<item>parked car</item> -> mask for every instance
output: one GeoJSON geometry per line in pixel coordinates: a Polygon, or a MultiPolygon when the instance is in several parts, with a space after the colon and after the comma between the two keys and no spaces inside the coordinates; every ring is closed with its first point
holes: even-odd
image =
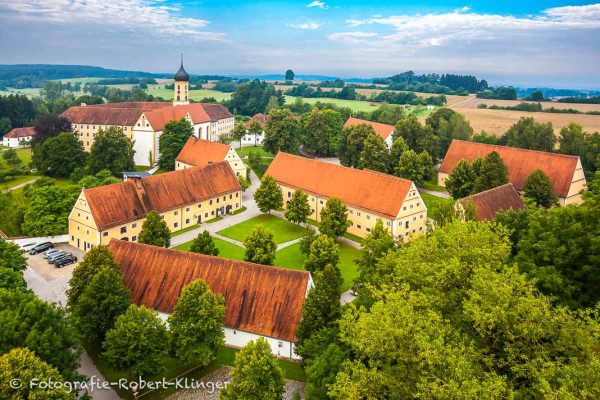
{"type": "Polygon", "coordinates": [[[55,253],[51,255],[47,258],[48,263],[53,263],[56,259],[68,254],[65,251],[61,250],[60,251],[55,253]]]}
{"type": "Polygon", "coordinates": [[[64,266],[72,264],[76,262],[77,262],[77,257],[73,255],[69,254],[66,255],[57,259],[54,264],[57,268],[61,268],[64,266]]]}
{"type": "Polygon", "coordinates": [[[40,253],[49,249],[53,247],[53,244],[50,242],[45,242],[37,245],[32,248],[31,249],[29,252],[30,255],[34,255],[40,253]]]}
{"type": "Polygon", "coordinates": [[[35,242],[31,242],[29,243],[25,243],[27,244],[20,245],[20,249],[24,251],[28,251],[32,248],[38,244],[35,242]]]}
{"type": "Polygon", "coordinates": [[[63,251],[61,250],[56,248],[52,248],[43,252],[43,256],[44,258],[48,258],[50,256],[54,254],[63,251]]]}

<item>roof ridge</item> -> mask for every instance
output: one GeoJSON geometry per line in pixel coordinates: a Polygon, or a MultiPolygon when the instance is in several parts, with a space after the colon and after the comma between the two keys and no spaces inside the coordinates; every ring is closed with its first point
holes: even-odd
{"type": "Polygon", "coordinates": [[[497,190],[497,189],[509,186],[513,188],[516,192],[516,190],[512,184],[513,183],[507,182],[509,183],[504,184],[476,193],[472,194],[461,199],[466,199],[476,197],[489,192],[492,191],[497,190]]]}
{"type": "Polygon", "coordinates": [[[515,149],[519,151],[532,152],[536,153],[547,154],[556,156],[560,156],[568,158],[581,158],[576,155],[571,155],[547,151],[520,148],[520,147],[509,146],[494,144],[483,143],[458,139],[453,139],[453,141],[467,143],[471,143],[476,145],[487,146],[497,148],[511,149],[515,149]]]}

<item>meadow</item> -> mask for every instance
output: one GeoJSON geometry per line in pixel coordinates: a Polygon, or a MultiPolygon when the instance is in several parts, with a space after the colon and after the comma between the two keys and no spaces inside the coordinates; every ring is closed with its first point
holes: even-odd
{"type": "MultiPolygon", "coordinates": [[[[214,97],[217,101],[230,100],[232,93],[228,93],[206,89],[199,90],[189,90],[189,96],[191,100],[201,100],[208,97],[214,97]]],[[[169,100],[173,98],[173,90],[164,88],[165,84],[157,84],[155,85],[148,85],[147,93],[156,96],[169,100]]]]}

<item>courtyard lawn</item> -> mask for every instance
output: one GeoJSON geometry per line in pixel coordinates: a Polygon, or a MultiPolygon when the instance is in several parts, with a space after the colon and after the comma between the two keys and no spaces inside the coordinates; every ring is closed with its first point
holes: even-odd
{"type": "MultiPolygon", "coordinates": [[[[189,98],[192,100],[200,100],[211,97],[219,101],[230,100],[232,93],[228,93],[207,89],[201,89],[199,90],[189,90],[189,98]]],[[[148,85],[147,93],[156,96],[164,98],[166,100],[171,100],[173,97],[173,89],[164,89],[165,84],[155,84],[153,85],[148,85]]]]}
{"type": "MultiPolygon", "coordinates": [[[[216,246],[219,250],[219,257],[238,260],[244,260],[245,249],[241,247],[213,236],[213,240],[216,246]]],[[[190,241],[185,243],[175,247],[173,249],[188,251],[190,250],[193,241],[190,241]]]]}
{"type": "MultiPolygon", "coordinates": [[[[342,286],[342,290],[345,291],[351,288],[353,282],[358,276],[357,267],[354,260],[360,257],[360,250],[343,243],[339,243],[340,249],[339,257],[340,261],[338,265],[340,269],[344,282],[342,286]]],[[[300,270],[304,270],[304,263],[305,257],[300,250],[300,244],[296,242],[296,244],[286,247],[276,253],[275,266],[292,269],[300,270]]]]}
{"type": "MultiPolygon", "coordinates": [[[[15,151],[17,155],[20,159],[22,163],[22,165],[27,166],[31,163],[32,153],[31,149],[29,148],[17,148],[19,149],[15,149],[15,151]]],[[[0,153],[0,166],[7,166],[6,162],[2,156],[4,152],[0,153]]]]}
{"type": "Polygon", "coordinates": [[[420,193],[423,200],[428,209],[428,216],[430,219],[433,215],[437,214],[438,205],[444,202],[446,199],[439,197],[426,193],[420,193]]]}
{"type": "Polygon", "coordinates": [[[301,237],[304,231],[302,227],[291,223],[285,220],[269,214],[263,214],[218,232],[220,235],[242,242],[250,234],[255,225],[262,224],[274,233],[274,239],[277,244],[284,243],[301,237]]]}
{"type": "Polygon", "coordinates": [[[257,152],[259,153],[261,157],[265,157],[272,158],[275,156],[273,154],[267,151],[262,147],[264,146],[248,146],[236,149],[237,153],[241,156],[247,156],[252,152],[257,152]]]}

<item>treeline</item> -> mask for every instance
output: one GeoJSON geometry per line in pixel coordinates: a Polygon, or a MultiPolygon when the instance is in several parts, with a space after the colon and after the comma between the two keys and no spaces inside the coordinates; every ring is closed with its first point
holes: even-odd
{"type": "Polygon", "coordinates": [[[291,96],[309,98],[329,98],[351,100],[366,100],[367,96],[362,95],[356,92],[355,88],[347,86],[344,86],[340,91],[332,90],[324,90],[320,87],[316,88],[305,83],[302,83],[286,91],[285,94],[291,96]]]}
{"type": "Polygon", "coordinates": [[[426,97],[417,96],[414,92],[409,92],[383,91],[369,98],[372,101],[379,102],[383,102],[391,104],[399,104],[422,105],[429,105],[442,106],[446,103],[446,99],[445,95],[432,96],[426,97]]]}
{"type": "Polygon", "coordinates": [[[106,85],[127,84],[142,84],[140,83],[149,84],[157,84],[156,78],[149,78],[129,77],[126,78],[110,78],[102,79],[97,82],[100,84],[106,85]]]}
{"type": "Polygon", "coordinates": [[[500,87],[496,88],[491,88],[487,89],[477,92],[477,98],[492,99],[513,100],[517,99],[517,94],[515,89],[511,87],[500,87]]]}
{"type": "Polygon", "coordinates": [[[573,114],[581,114],[596,115],[600,115],[600,111],[588,111],[586,112],[578,110],[572,108],[564,109],[552,107],[544,108],[541,103],[529,102],[522,102],[514,106],[505,106],[493,105],[489,106],[483,103],[478,105],[478,108],[483,109],[491,109],[508,110],[515,111],[538,112],[556,113],[573,114]]]}
{"type": "Polygon", "coordinates": [[[557,102],[566,103],[570,103],[591,104],[600,104],[600,96],[595,96],[593,97],[584,98],[578,97],[568,97],[557,100],[557,102]]]}
{"type": "Polygon", "coordinates": [[[373,84],[383,84],[388,85],[390,90],[404,90],[432,93],[466,95],[487,89],[488,85],[485,80],[479,80],[474,76],[468,75],[446,74],[416,74],[412,71],[408,71],[385,78],[377,78],[373,80],[373,84]]]}

